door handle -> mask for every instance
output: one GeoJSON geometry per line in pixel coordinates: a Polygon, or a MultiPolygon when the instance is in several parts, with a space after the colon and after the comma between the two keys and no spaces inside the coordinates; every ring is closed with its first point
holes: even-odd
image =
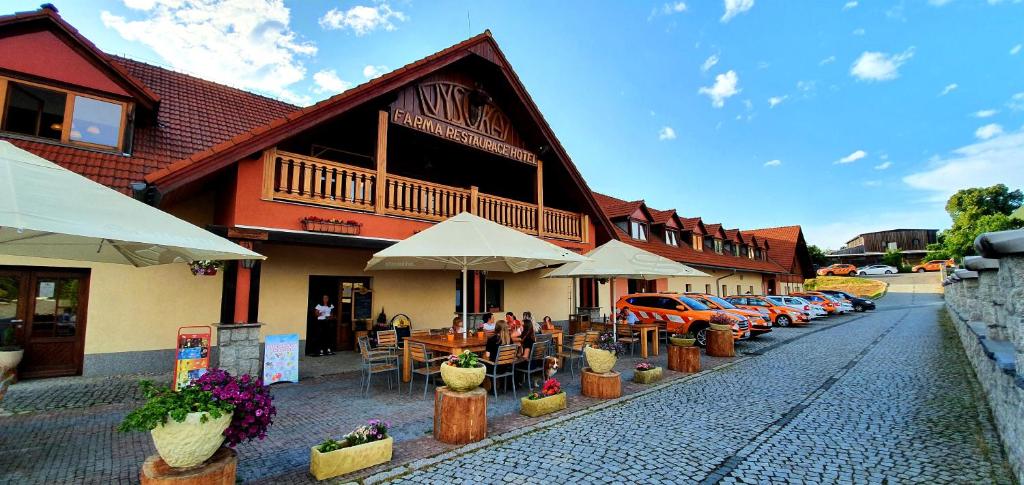
{"type": "Polygon", "coordinates": [[[11,323],[18,324],[23,323],[23,320],[19,319],[14,319],[9,322],[11,323]]]}

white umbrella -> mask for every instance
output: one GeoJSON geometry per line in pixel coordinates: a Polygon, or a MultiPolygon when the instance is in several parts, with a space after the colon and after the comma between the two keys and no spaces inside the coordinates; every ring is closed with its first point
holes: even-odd
{"type": "MultiPolygon", "coordinates": [[[[587,253],[588,261],[567,264],[555,269],[544,277],[549,278],[607,278],[610,282],[610,298],[613,314],[615,309],[614,284],[615,278],[643,279],[647,280],[671,277],[707,277],[707,274],[680,263],[617,240],[612,240],[587,253]]],[[[613,315],[613,335],[617,340],[617,320],[613,315]]]]}
{"type": "Polygon", "coordinates": [[[569,250],[469,213],[463,212],[374,254],[365,270],[462,270],[462,302],[464,335],[468,327],[467,282],[467,270],[510,272],[516,273],[563,263],[586,261],[585,257],[569,250]]]}
{"type": "Polygon", "coordinates": [[[133,199],[17,147],[5,141],[0,141],[0,254],[126,264],[142,266],[202,260],[264,259],[260,255],[185,221],[133,199]]]}

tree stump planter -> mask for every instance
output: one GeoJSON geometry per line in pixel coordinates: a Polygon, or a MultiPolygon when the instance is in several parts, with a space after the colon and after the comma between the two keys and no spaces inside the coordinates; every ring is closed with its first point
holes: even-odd
{"type": "Polygon", "coordinates": [[[143,485],[171,484],[176,485],[232,485],[236,483],[237,455],[233,449],[222,447],[214,453],[212,457],[204,463],[197,467],[183,469],[170,467],[158,454],[149,456],[145,461],[140,472],[140,480],[143,485]]]}
{"type": "Polygon", "coordinates": [[[581,371],[581,379],[582,395],[600,399],[611,399],[620,397],[622,393],[621,378],[621,373],[613,371],[606,373],[600,374],[593,372],[588,366],[581,371]]]}
{"type": "Polygon", "coordinates": [[[661,367],[656,367],[652,369],[643,371],[639,370],[635,370],[633,378],[634,383],[649,384],[657,381],[661,379],[663,374],[663,371],[661,367]]]}
{"type": "Polygon", "coordinates": [[[731,331],[721,330],[707,330],[707,337],[706,353],[710,356],[721,357],[731,357],[735,356],[733,336],[731,331]]]}
{"type": "Polygon", "coordinates": [[[455,392],[443,386],[436,389],[434,407],[434,438],[445,443],[462,445],[482,440],[486,437],[487,427],[487,394],[485,390],[479,387],[467,392],[455,392]]]}
{"type": "Polygon", "coordinates": [[[687,373],[695,373],[701,371],[700,351],[698,347],[688,346],[690,347],[674,346],[670,346],[668,354],[668,369],[673,371],[687,373]]]}
{"type": "Polygon", "coordinates": [[[393,438],[389,437],[385,439],[323,453],[319,451],[317,446],[311,447],[310,460],[310,472],[318,481],[339,476],[390,461],[393,453],[393,438]]]}
{"type": "Polygon", "coordinates": [[[555,412],[567,408],[566,392],[561,392],[555,395],[541,398],[542,399],[531,400],[526,397],[521,398],[521,414],[531,417],[537,417],[555,412]]]}

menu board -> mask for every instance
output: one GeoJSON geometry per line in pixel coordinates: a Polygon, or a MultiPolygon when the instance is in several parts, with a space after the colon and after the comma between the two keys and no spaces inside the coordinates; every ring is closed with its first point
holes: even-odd
{"type": "Polygon", "coordinates": [[[299,346],[299,336],[296,332],[292,334],[270,335],[265,336],[265,344],[263,372],[263,382],[267,385],[278,382],[299,382],[298,366],[299,346]]]}
{"type": "Polygon", "coordinates": [[[175,361],[174,390],[178,390],[206,373],[209,367],[209,359],[212,330],[210,326],[190,326],[178,328],[175,361]]]}
{"type": "Polygon", "coordinates": [[[354,300],[353,316],[353,320],[368,320],[373,318],[372,311],[372,291],[368,290],[356,291],[353,296],[354,300]]]}

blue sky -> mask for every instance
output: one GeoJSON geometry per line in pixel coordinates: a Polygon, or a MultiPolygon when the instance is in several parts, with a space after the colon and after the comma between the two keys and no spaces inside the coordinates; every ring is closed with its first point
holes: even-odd
{"type": "MultiPolygon", "coordinates": [[[[106,51],[164,65],[301,104],[310,103],[436,51],[489,28],[593,190],[628,199],[645,199],[651,206],[739,228],[802,224],[810,242],[834,249],[859,232],[897,227],[947,227],[950,223],[942,208],[945,198],[958,188],[1002,182],[1019,189],[1024,184],[1024,4],[1019,0],[820,1],[708,0],[681,2],[618,2],[324,1],[115,0],[91,2],[55,2],[64,17],[106,51]]],[[[40,1],[7,2],[8,10],[33,10],[40,1]]]]}

